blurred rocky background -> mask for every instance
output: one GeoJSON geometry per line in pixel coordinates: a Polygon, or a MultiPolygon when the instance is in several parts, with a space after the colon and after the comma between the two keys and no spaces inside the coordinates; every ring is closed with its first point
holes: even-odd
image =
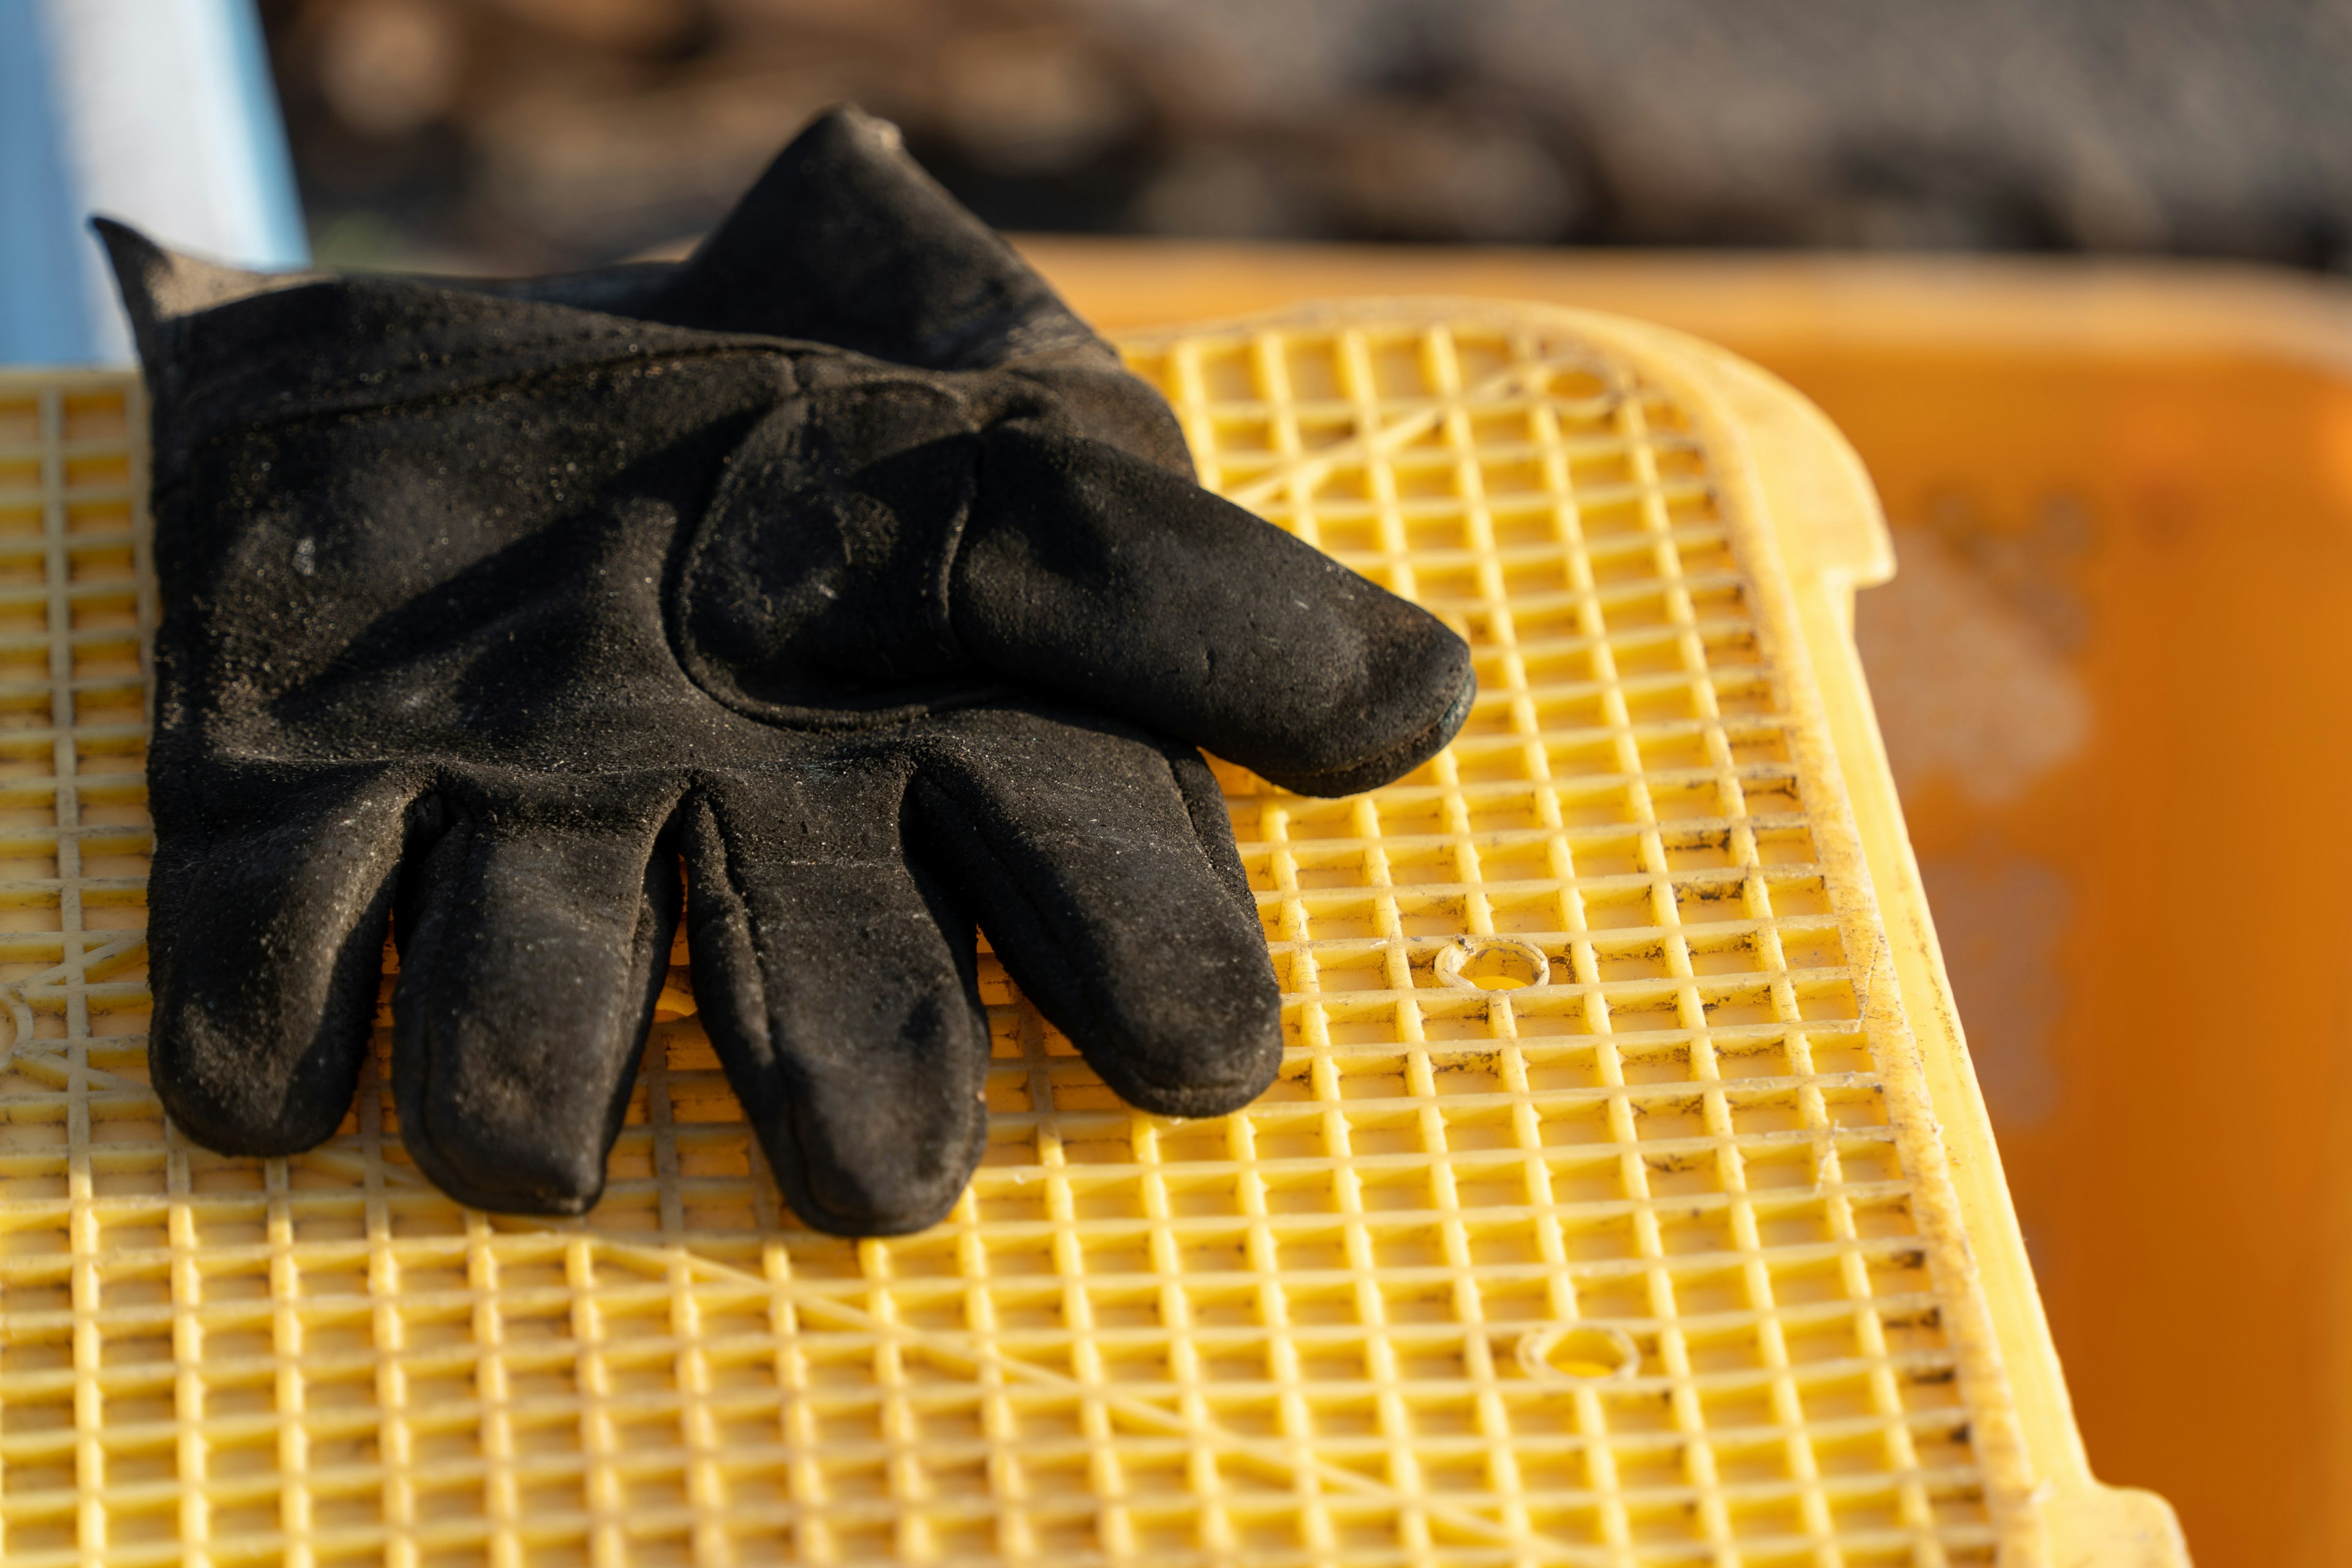
{"type": "Polygon", "coordinates": [[[827,102],[850,98],[902,123],[917,153],[965,200],[1001,226],[1036,230],[1388,241],[2089,250],[2242,257],[2340,270],[2352,252],[2352,0],[1998,0],[1892,5],[1882,0],[265,0],[262,6],[320,259],[331,264],[522,270],[593,263],[674,243],[706,227],[797,125],[827,102]]]}

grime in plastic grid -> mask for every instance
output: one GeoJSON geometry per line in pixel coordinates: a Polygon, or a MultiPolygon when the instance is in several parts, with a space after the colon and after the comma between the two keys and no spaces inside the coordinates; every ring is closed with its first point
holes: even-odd
{"type": "Polygon", "coordinates": [[[1687,421],[1631,366],[1554,332],[1407,321],[1151,340],[1131,353],[1179,407],[1208,481],[1455,622],[1477,647],[1483,695],[1457,743],[1398,786],[1343,801],[1294,797],[1219,766],[1286,991],[1292,1051],[1276,1089],[1236,1117],[1183,1124],[1128,1110],[984,960],[998,1050],[988,1160],[950,1222],[919,1237],[851,1244],[807,1233],[783,1215],[680,983],[667,994],[603,1205],[579,1223],[488,1218],[440,1197],[404,1158],[379,1069],[339,1136],[311,1155],[270,1163],[212,1156],[168,1129],[143,1081],[142,626],[152,614],[139,530],[138,394],[120,378],[0,382],[0,954],[15,1041],[0,1072],[0,1547],[11,1566],[254,1560],[324,1563],[1019,1563],[1939,1564],[1991,1561],[1986,1489],[1868,1046],[1745,579],[1687,421]]]}

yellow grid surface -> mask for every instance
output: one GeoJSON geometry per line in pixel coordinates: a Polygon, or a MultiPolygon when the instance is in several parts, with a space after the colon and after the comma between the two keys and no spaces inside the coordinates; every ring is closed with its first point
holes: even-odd
{"type": "Polygon", "coordinates": [[[576,1223],[483,1216],[426,1186],[400,1146],[380,1052],[341,1133],[313,1154],[269,1163],[210,1155],[168,1127],[144,1081],[142,629],[151,624],[140,394],[123,376],[0,379],[0,980],[14,1034],[0,1068],[0,1552],[13,1568],[107,1563],[1123,1563],[1867,1565],[1988,1563],[2020,1513],[1999,1362],[1964,1327],[1983,1319],[1916,1085],[1867,889],[1801,658],[1774,610],[1771,547],[1721,473],[1723,437],[1625,342],[1565,316],[1387,310],[1138,339],[1129,354],[1178,407],[1209,483],[1450,619],[1476,647],[1483,692],[1460,740],[1400,784],[1342,801],[1295,797],[1219,764],[1285,992],[1291,1048],[1281,1081],[1243,1114],[1188,1124],[1127,1109],[984,959],[996,1047],[987,1161],[949,1222],[918,1237],[850,1244],[799,1229],[782,1208],[681,983],[667,994],[602,1206],[576,1223]]]}

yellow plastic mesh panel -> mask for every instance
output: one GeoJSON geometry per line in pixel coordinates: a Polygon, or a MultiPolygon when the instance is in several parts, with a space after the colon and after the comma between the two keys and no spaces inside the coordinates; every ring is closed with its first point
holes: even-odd
{"type": "Polygon", "coordinates": [[[1445,321],[1410,315],[1139,341],[1134,361],[1177,405],[1210,482],[1455,622],[1476,644],[1484,690],[1462,739],[1396,787],[1342,801],[1297,798],[1220,768],[1286,992],[1291,1053],[1275,1090],[1232,1119],[1181,1123],[1126,1109],[991,966],[983,982],[997,1039],[987,1161],[950,1221],[920,1237],[849,1244],[798,1229],[781,1207],[680,984],[667,994],[603,1205],[583,1222],[518,1221],[461,1210],[422,1182],[402,1149],[378,1055],[351,1121],[315,1153],[268,1163],[207,1154],[169,1128],[144,1082],[141,628],[149,623],[137,389],[119,377],[0,381],[0,977],[15,1032],[0,1072],[0,1552],[11,1566],[194,1562],[475,1563],[975,1563],[1935,1565],[1989,1562],[2011,1510],[1970,1442],[2006,1392],[1947,1336],[1977,1310],[1966,1274],[1937,1266],[1933,1131],[1874,1075],[1901,1021],[1867,995],[1872,916],[1803,695],[1702,426],[1625,351],[1540,318],[1445,321]]]}

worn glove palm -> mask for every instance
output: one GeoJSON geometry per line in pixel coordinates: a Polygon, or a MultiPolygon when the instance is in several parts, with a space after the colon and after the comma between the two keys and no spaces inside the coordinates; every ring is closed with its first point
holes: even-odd
{"type": "Polygon", "coordinates": [[[689,262],[508,285],[254,276],[192,263],[106,225],[154,397],[156,557],[163,600],[150,792],[158,837],[151,891],[153,1085],[189,1135],[225,1152],[280,1155],[315,1145],[345,1114],[366,1046],[387,921],[397,933],[394,1079],[403,1137],[422,1169],[453,1195],[489,1209],[578,1213],[599,1194],[684,896],[700,1013],[791,1204],[813,1226],[855,1235],[918,1228],[950,1207],[982,1152],[987,1032],[974,982],[976,919],[1012,975],[1130,1102],[1172,1115],[1226,1112],[1265,1088],[1280,1054],[1276,987],[1218,793],[1194,743],[1313,794],[1367,788],[1418,764],[1457,728],[1471,694],[1466,647],[1426,615],[1195,486],[1173,419],[1008,249],[911,165],[881,123],[837,110],[803,135],[689,262]]]}

